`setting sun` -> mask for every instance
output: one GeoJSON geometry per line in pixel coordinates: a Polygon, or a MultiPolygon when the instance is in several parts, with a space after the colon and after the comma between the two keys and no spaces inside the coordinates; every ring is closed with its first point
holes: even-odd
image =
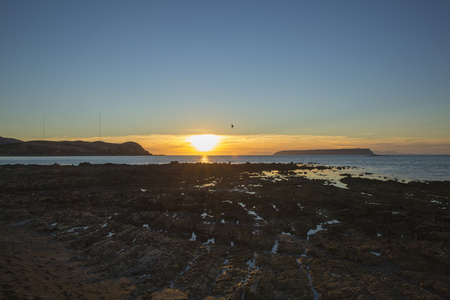
{"type": "Polygon", "coordinates": [[[210,134],[203,134],[205,135],[200,135],[190,136],[187,140],[191,145],[199,151],[204,152],[213,150],[216,147],[220,140],[219,136],[214,135],[210,134]]]}

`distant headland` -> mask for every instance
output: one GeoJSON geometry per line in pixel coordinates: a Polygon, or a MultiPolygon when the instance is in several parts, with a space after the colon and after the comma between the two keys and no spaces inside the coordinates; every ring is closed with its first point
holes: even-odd
{"type": "Polygon", "coordinates": [[[40,140],[36,141],[28,141],[26,142],[10,138],[4,138],[0,137],[0,156],[148,156],[152,155],[136,142],[126,142],[122,144],[108,143],[99,141],[95,142],[75,141],[44,141],[40,140]]]}
{"type": "Polygon", "coordinates": [[[364,149],[360,148],[356,148],[352,149],[331,149],[309,150],[286,150],[277,152],[272,155],[375,155],[371,150],[367,148],[364,149]]]}

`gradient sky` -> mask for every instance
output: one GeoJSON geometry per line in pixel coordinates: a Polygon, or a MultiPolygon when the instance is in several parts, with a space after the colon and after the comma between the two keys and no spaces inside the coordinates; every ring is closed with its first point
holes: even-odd
{"type": "Polygon", "coordinates": [[[101,140],[112,141],[140,140],[151,153],[181,154],[179,140],[193,134],[214,134],[227,136],[229,154],[311,148],[368,147],[378,151],[396,151],[414,153],[450,154],[450,0],[359,1],[240,1],[228,0],[206,1],[127,1],[1,0],[0,5],[0,136],[25,140],[42,139],[45,118],[45,139],[99,139],[99,113],[101,113],[101,140]]]}

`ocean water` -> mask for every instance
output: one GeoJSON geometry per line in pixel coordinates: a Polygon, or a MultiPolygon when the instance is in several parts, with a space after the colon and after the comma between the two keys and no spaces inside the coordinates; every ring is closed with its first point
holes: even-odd
{"type": "Polygon", "coordinates": [[[450,180],[450,155],[422,155],[400,156],[354,156],[342,155],[320,156],[284,156],[262,155],[243,155],[241,156],[80,156],[58,157],[0,157],[0,165],[17,164],[22,164],[51,165],[56,163],[62,165],[79,165],[80,163],[87,162],[94,164],[103,164],[107,163],[140,165],[151,164],[166,164],[175,161],[182,163],[229,163],[233,164],[252,163],[287,163],[310,164],[345,167],[353,167],[342,172],[348,172],[354,175],[369,175],[374,178],[389,179],[394,179],[408,181],[418,180],[421,181],[427,181],[436,180],[441,181],[450,180]]]}

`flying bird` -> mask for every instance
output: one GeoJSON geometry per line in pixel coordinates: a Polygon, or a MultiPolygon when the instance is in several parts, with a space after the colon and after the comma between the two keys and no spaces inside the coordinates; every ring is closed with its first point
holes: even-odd
{"type": "Polygon", "coordinates": [[[232,125],[231,123],[231,129],[235,128],[234,127],[233,123],[232,125]]]}

